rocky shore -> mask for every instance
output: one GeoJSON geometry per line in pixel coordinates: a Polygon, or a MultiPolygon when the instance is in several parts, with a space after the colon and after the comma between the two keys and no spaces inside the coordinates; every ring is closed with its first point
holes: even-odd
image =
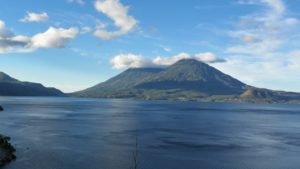
{"type": "MultiPolygon", "coordinates": [[[[9,143],[10,139],[11,138],[1,135],[0,136],[0,168],[7,164],[8,163],[16,159],[16,155],[15,157],[14,153],[16,151],[14,147],[9,143]]],[[[0,105],[0,111],[3,111],[3,109],[0,105]]]]}
{"type": "Polygon", "coordinates": [[[14,153],[16,151],[14,147],[9,143],[10,138],[5,136],[0,135],[0,167],[1,167],[12,161],[16,159],[16,155],[15,157],[14,153]]]}

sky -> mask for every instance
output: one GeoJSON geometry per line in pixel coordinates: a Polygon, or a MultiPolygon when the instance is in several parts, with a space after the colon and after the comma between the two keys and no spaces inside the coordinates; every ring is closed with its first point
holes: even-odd
{"type": "Polygon", "coordinates": [[[23,1],[17,0],[4,0],[0,7],[0,70],[22,81],[38,82],[49,87],[55,87],[65,92],[72,92],[90,87],[106,80],[118,74],[128,68],[145,67],[163,67],[168,66],[181,59],[192,58],[206,63],[252,86],[280,90],[300,92],[300,0],[220,0],[216,1],[206,0],[147,0],[46,0],[42,1],[30,0],[23,1]]]}

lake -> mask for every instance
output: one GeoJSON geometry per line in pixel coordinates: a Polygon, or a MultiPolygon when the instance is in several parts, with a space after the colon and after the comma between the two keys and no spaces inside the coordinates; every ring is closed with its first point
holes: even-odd
{"type": "Polygon", "coordinates": [[[139,169],[199,169],[203,168],[226,169],[242,168],[247,169],[264,169],[268,168],[277,169],[287,168],[292,169],[300,169],[300,105],[267,105],[220,103],[206,103],[163,101],[142,101],[115,99],[52,98],[27,97],[0,97],[0,103],[6,110],[0,113],[0,133],[10,136],[17,150],[17,160],[8,165],[4,169],[130,169],[133,164],[133,154],[137,149],[139,169]]]}

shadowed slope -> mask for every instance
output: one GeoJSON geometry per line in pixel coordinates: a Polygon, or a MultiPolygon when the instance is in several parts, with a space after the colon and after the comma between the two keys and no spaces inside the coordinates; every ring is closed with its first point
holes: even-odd
{"type": "Polygon", "coordinates": [[[71,95],[79,96],[98,97],[102,97],[107,96],[108,98],[110,94],[115,94],[123,92],[124,93],[130,90],[134,89],[135,86],[141,83],[146,79],[164,70],[165,69],[157,68],[137,68],[133,69],[129,69],[120,74],[115,77],[112,78],[105,82],[104,82],[92,87],[85,90],[74,93],[71,95]]]}

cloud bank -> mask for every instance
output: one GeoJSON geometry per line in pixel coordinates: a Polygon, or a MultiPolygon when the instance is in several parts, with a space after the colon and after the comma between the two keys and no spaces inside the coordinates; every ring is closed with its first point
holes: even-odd
{"type": "Polygon", "coordinates": [[[213,65],[222,71],[231,75],[239,79],[248,84],[260,87],[266,87],[273,89],[281,89],[277,86],[284,86],[284,88],[296,91],[299,90],[298,85],[300,81],[299,75],[300,73],[300,57],[299,46],[300,42],[299,38],[300,36],[299,29],[300,27],[299,20],[291,15],[286,6],[283,0],[241,0],[238,2],[242,5],[256,5],[262,8],[256,12],[240,17],[234,26],[236,28],[229,31],[229,37],[235,41],[225,50],[228,56],[225,63],[218,63],[213,65]]]}
{"type": "Polygon", "coordinates": [[[70,29],[58,28],[50,27],[46,32],[37,34],[31,38],[30,46],[33,48],[62,48],[66,46],[66,45],[70,40],[75,38],[78,33],[79,32],[77,28],[68,28],[70,29]]]}
{"type": "Polygon", "coordinates": [[[132,31],[137,25],[138,21],[133,17],[128,14],[129,7],[128,6],[124,6],[119,0],[96,0],[94,5],[97,11],[98,11],[104,14],[108,17],[113,20],[114,24],[119,30],[115,31],[108,31],[105,26],[98,26],[96,32],[95,30],[94,35],[105,40],[110,40],[116,38],[120,36],[125,35],[132,31]]]}
{"type": "Polygon", "coordinates": [[[233,45],[226,49],[226,52],[232,54],[240,54],[258,56],[265,56],[282,48],[291,36],[291,31],[297,27],[300,21],[296,18],[288,16],[286,6],[282,0],[244,0],[242,1],[238,1],[242,4],[251,5],[262,5],[266,8],[259,12],[240,17],[240,22],[235,26],[239,27],[237,29],[229,32],[229,35],[238,42],[234,45],[233,45]]]}
{"type": "Polygon", "coordinates": [[[153,59],[147,58],[140,55],[130,54],[121,54],[116,56],[112,58],[110,62],[113,67],[113,68],[118,69],[137,68],[146,67],[163,67],[171,65],[182,59],[194,59],[207,63],[214,63],[225,62],[225,60],[219,58],[214,54],[210,52],[206,52],[208,53],[200,53],[193,55],[186,53],[181,53],[177,55],[169,57],[156,57],[153,59]]]}

